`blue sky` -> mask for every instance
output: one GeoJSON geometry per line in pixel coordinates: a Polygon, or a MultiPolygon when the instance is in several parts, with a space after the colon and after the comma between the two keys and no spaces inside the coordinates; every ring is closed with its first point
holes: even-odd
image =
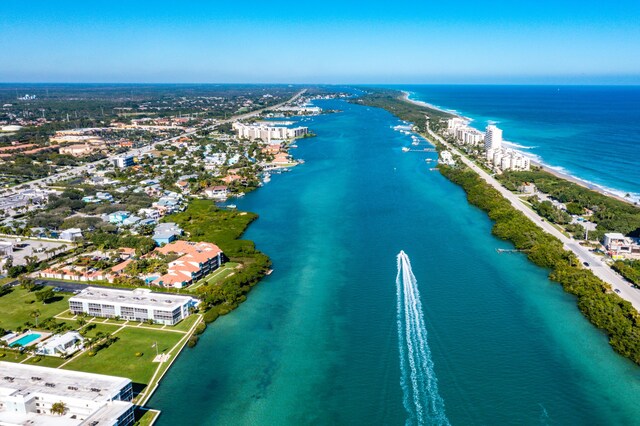
{"type": "Polygon", "coordinates": [[[0,82],[155,82],[416,83],[595,83],[640,84],[640,1],[493,1],[375,1],[357,2],[347,1],[181,1],[21,1],[4,0],[0,9],[0,82]]]}

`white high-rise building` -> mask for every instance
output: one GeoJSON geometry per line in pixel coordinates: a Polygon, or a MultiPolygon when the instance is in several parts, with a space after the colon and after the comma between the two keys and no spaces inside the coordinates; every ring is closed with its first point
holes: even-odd
{"type": "Polygon", "coordinates": [[[486,129],[485,138],[484,140],[485,144],[485,151],[500,149],[502,146],[502,130],[498,128],[494,125],[488,125],[486,129]]]}

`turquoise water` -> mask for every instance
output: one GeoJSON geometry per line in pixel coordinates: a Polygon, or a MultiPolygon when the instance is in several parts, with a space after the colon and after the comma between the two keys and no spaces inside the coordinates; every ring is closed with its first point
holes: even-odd
{"type": "Polygon", "coordinates": [[[307,161],[292,172],[274,176],[269,184],[238,201],[238,208],[257,212],[260,216],[245,235],[274,260],[274,273],[262,281],[240,308],[210,325],[195,348],[185,350],[161,383],[149,406],[163,410],[158,425],[195,424],[201,425],[404,424],[407,418],[401,389],[396,309],[396,256],[401,249],[409,255],[420,292],[434,370],[447,419],[453,424],[639,424],[639,368],[611,351],[606,339],[580,315],[573,298],[547,279],[547,271],[535,267],[519,254],[498,254],[495,249],[509,245],[490,236],[491,223],[483,212],[467,204],[464,192],[432,170],[424,159],[435,154],[401,152],[412,140],[390,128],[399,121],[385,111],[334,101],[321,101],[320,105],[344,112],[316,117],[305,122],[319,137],[298,141],[294,155],[307,161]]]}
{"type": "Polygon", "coordinates": [[[11,347],[22,346],[26,346],[30,343],[40,338],[41,336],[40,334],[36,333],[30,333],[11,343],[10,345],[11,347]]]}
{"type": "Polygon", "coordinates": [[[552,167],[575,176],[622,196],[629,194],[636,200],[640,199],[640,86],[528,86],[456,85],[418,85],[400,87],[412,93],[412,97],[456,112],[472,119],[471,125],[482,130],[490,123],[496,123],[503,131],[505,140],[515,143],[514,147],[523,151],[552,167]]]}

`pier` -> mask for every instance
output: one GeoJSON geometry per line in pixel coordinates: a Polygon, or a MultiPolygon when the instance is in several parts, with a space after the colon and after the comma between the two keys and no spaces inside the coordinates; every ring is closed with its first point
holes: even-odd
{"type": "Polygon", "coordinates": [[[403,149],[403,152],[436,152],[435,148],[414,149],[413,149],[409,148],[407,149],[403,149]]]}

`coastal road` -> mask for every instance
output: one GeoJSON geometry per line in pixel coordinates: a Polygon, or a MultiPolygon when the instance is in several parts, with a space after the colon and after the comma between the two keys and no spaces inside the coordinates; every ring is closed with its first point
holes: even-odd
{"type": "Polygon", "coordinates": [[[148,145],[130,150],[124,153],[109,157],[92,163],[88,163],[66,171],[43,178],[22,183],[19,186],[25,185],[32,189],[41,187],[60,179],[73,177],[89,171],[105,160],[112,162],[116,158],[125,155],[138,155],[153,150],[156,145],[175,141],[183,137],[192,136],[203,130],[211,130],[220,125],[256,116],[266,110],[278,108],[294,101],[305,93],[308,89],[303,89],[287,100],[278,104],[231,117],[227,119],[219,121],[212,125],[198,129],[185,132],[177,136],[154,142],[148,145]]]}
{"type": "Polygon", "coordinates": [[[599,278],[610,285],[613,290],[621,297],[631,303],[640,312],[640,291],[631,286],[627,281],[609,267],[601,258],[582,246],[575,240],[568,237],[524,204],[519,197],[507,189],[493,177],[465,156],[456,148],[442,139],[428,128],[428,133],[454,153],[458,155],[463,162],[483,179],[497,190],[511,203],[513,207],[520,211],[534,223],[548,233],[559,239],[563,244],[564,248],[573,252],[584,266],[589,269],[599,278]]]}

